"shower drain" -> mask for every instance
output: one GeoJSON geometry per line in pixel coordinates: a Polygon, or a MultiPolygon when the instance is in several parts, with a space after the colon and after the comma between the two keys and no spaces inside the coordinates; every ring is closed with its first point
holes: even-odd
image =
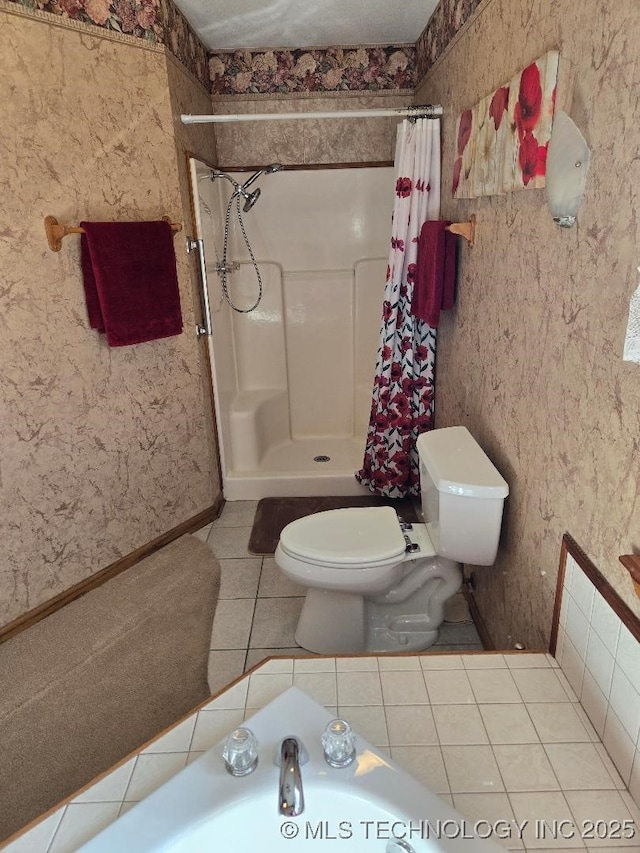
{"type": "Polygon", "coordinates": [[[315,462],[326,462],[330,461],[330,457],[326,455],[318,455],[313,458],[314,463],[315,462]]]}

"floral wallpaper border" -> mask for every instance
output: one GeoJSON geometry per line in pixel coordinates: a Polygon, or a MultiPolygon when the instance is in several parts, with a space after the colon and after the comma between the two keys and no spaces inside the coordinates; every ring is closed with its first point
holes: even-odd
{"type": "Polygon", "coordinates": [[[483,0],[441,0],[415,45],[333,47],[312,49],[209,52],[172,0],[9,0],[27,11],[39,11],[140,39],[152,44],[164,45],[207,90],[218,96],[264,94],[372,92],[413,90],[483,0]]]}
{"type": "Polygon", "coordinates": [[[396,91],[414,89],[424,77],[484,0],[441,0],[415,45],[380,46],[305,50],[276,50],[216,52],[209,55],[210,76],[213,96],[218,96],[307,93],[396,91]]]}
{"type": "Polygon", "coordinates": [[[209,64],[212,93],[217,96],[262,94],[269,95],[303,93],[358,92],[371,92],[413,90],[417,81],[414,45],[336,47],[308,49],[217,52],[210,54],[209,64]]]}
{"type": "MultiPolygon", "coordinates": [[[[192,73],[209,93],[211,89],[208,68],[208,52],[206,47],[200,40],[185,17],[171,0],[159,0],[162,10],[162,17],[164,25],[163,41],[172,54],[192,73]]],[[[140,0],[120,0],[120,2],[140,2],[140,0]]]]}
{"type": "Polygon", "coordinates": [[[170,0],[10,0],[27,11],[49,13],[59,18],[95,26],[119,34],[137,38],[151,44],[166,46],[206,89],[210,90],[207,49],[198,38],[183,15],[170,0]]]}
{"type": "Polygon", "coordinates": [[[459,31],[472,15],[483,0],[440,0],[432,16],[416,42],[416,62],[417,80],[420,81],[425,76],[459,31]]]}

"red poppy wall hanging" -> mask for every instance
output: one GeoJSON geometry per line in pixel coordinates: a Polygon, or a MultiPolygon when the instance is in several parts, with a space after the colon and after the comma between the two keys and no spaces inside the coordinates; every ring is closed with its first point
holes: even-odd
{"type": "Polygon", "coordinates": [[[552,127],[559,56],[558,51],[549,51],[514,77],[511,82],[500,87],[483,99],[474,107],[463,112],[458,119],[452,190],[455,198],[472,198],[506,193],[521,189],[540,188],[545,186],[546,156],[552,127]]]}

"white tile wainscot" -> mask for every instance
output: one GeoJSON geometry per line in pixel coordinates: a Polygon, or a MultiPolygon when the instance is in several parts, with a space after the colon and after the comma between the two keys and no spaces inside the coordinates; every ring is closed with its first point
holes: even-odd
{"type": "Polygon", "coordinates": [[[628,851],[640,852],[640,812],[555,659],[544,653],[485,653],[467,654],[426,654],[410,656],[322,658],[272,658],[246,675],[47,815],[5,846],[5,853],[70,853],[192,761],[289,686],[297,685],[330,711],[350,720],[357,732],[384,751],[471,821],[509,827],[510,838],[495,839],[512,850],[568,848],[604,852],[622,845],[628,851]],[[634,840],[584,838],[582,830],[599,819],[613,827],[612,821],[635,821],[637,831],[634,840]],[[563,838],[541,837],[540,821],[565,820],[563,838]],[[516,825],[528,824],[520,838],[516,825]]]}
{"type": "Polygon", "coordinates": [[[640,804],[640,644],[573,556],[567,552],[562,591],[556,649],[557,660],[620,775],[636,802],[640,804]]]}

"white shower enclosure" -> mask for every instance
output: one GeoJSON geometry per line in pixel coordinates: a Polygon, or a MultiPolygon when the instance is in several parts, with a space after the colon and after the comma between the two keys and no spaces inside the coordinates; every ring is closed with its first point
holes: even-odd
{"type": "MultiPolygon", "coordinates": [[[[223,177],[210,178],[212,167],[192,157],[190,163],[196,236],[204,240],[207,291],[211,308],[212,332],[208,338],[224,495],[227,500],[245,500],[273,496],[354,495],[367,493],[354,477],[363,460],[381,318],[393,200],[393,167],[285,169],[261,176],[250,188],[262,190],[258,201],[241,217],[262,279],[263,295],[259,305],[248,313],[236,313],[225,300],[217,267],[222,263],[226,210],[234,185],[223,177]]],[[[241,309],[254,304],[260,285],[243,237],[234,200],[228,229],[227,285],[232,301],[241,309]]],[[[240,184],[252,173],[230,172],[240,184]]]]}

